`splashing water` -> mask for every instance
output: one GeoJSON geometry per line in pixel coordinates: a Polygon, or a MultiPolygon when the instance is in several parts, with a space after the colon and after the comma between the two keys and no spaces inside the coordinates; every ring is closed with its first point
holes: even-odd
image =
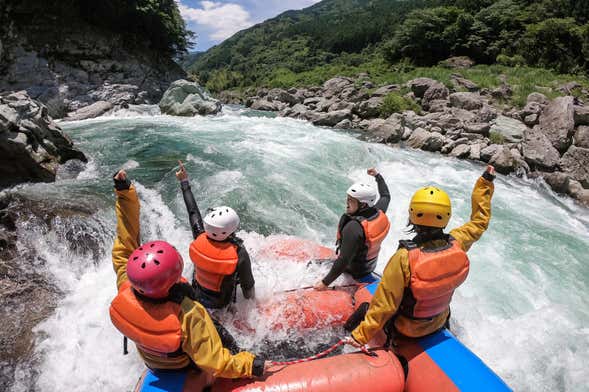
{"type": "MultiPolygon", "coordinates": [[[[111,175],[122,166],[136,182],[141,201],[142,240],[166,239],[176,246],[187,261],[191,234],[184,205],[174,174],[178,158],[184,160],[200,210],[217,205],[231,205],[240,214],[242,225],[239,234],[252,255],[257,294],[262,300],[286,289],[311,285],[326,273],[328,266],[275,262],[255,257],[257,250],[273,241],[274,235],[294,235],[332,245],[338,219],[345,206],[345,191],[351,182],[359,180],[371,181],[364,169],[375,165],[386,179],[393,197],[387,214],[393,226],[382,248],[378,268],[381,272],[400,238],[406,238],[407,206],[414,189],[431,183],[444,188],[453,199],[454,213],[449,228],[465,223],[470,214],[470,192],[483,167],[479,164],[445,158],[433,154],[361,142],[352,135],[316,127],[301,121],[273,117],[245,110],[225,109],[223,115],[212,117],[179,118],[157,115],[157,111],[142,107],[141,115],[128,111],[118,115],[63,125],[68,132],[91,159],[85,170],[74,179],[64,179],[55,183],[21,187],[21,193],[33,187],[52,197],[50,191],[82,198],[92,196],[95,218],[101,221],[100,252],[96,260],[76,260],[69,250],[52,243],[51,233],[41,235],[33,246],[48,260],[47,267],[65,294],[54,314],[36,328],[38,335],[36,350],[38,376],[32,389],[80,391],[92,390],[111,391],[131,390],[144,367],[134,349],[129,356],[122,356],[122,338],[109,321],[108,306],[115,293],[115,277],[109,256],[115,224],[111,175]]],[[[490,229],[470,252],[471,272],[465,284],[458,290],[453,301],[453,329],[459,338],[516,390],[543,391],[584,391],[589,372],[583,365],[589,361],[589,264],[586,257],[589,244],[589,213],[569,200],[556,196],[539,182],[501,177],[497,180],[490,229]]],[[[281,339],[261,325],[249,336],[229,326],[242,346],[257,350],[263,337],[281,339]]],[[[238,296],[238,314],[254,323],[258,320],[252,303],[238,296]]],[[[28,389],[26,364],[21,367],[13,391],[28,389]]],[[[311,345],[328,342],[331,336],[326,332],[315,336],[311,345]]],[[[335,285],[346,284],[348,278],[340,277],[335,285]]],[[[191,268],[187,265],[184,276],[190,276],[191,268]]],[[[235,317],[221,313],[220,319],[235,317]]]]}

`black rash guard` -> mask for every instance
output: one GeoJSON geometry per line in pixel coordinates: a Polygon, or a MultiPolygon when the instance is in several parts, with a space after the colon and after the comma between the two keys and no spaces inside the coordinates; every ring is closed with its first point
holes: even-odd
{"type": "MultiPolygon", "coordinates": [[[[236,272],[222,281],[220,294],[197,286],[194,280],[193,284],[199,293],[199,301],[205,306],[211,308],[222,308],[230,303],[237,284],[239,283],[245,298],[253,298],[255,294],[254,288],[255,284],[251,267],[251,261],[248,253],[241,239],[233,235],[224,241],[229,241],[237,245],[238,260],[236,272]]],[[[182,193],[189,216],[189,220],[194,239],[205,232],[201,214],[192,192],[188,180],[181,182],[182,193]]]]}
{"type": "Polygon", "coordinates": [[[364,231],[360,223],[352,217],[360,217],[371,218],[380,210],[386,213],[390,202],[390,192],[383,177],[378,173],[375,177],[378,186],[378,190],[380,197],[375,206],[363,209],[358,211],[352,216],[345,214],[341,217],[338,225],[341,235],[339,252],[338,257],[335,261],[326,277],[321,280],[327,287],[344,272],[348,272],[354,279],[358,279],[373,272],[376,266],[377,260],[375,259],[371,262],[366,262],[366,256],[367,248],[365,244],[365,236],[364,231]]]}

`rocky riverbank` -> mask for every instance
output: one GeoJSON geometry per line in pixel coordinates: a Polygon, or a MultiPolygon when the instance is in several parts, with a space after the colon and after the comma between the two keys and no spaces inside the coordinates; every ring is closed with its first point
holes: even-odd
{"type": "MultiPolygon", "coordinates": [[[[555,192],[569,195],[585,205],[589,205],[589,106],[585,106],[582,100],[569,94],[581,86],[571,84],[560,87],[563,96],[550,100],[538,91],[529,95],[525,107],[518,109],[506,104],[512,93],[512,87],[505,83],[493,90],[483,89],[457,72],[452,77],[452,87],[430,78],[413,79],[404,85],[375,86],[366,73],[355,78],[339,77],[328,80],[321,86],[306,88],[247,90],[245,96],[229,91],[223,92],[218,96],[224,103],[241,103],[253,109],[277,112],[281,116],[307,120],[316,125],[359,130],[367,140],[389,144],[400,144],[457,158],[492,163],[500,173],[543,178],[555,192]],[[406,110],[383,117],[390,94],[415,106],[417,110],[406,110]]],[[[582,95],[589,96],[587,91],[582,91],[582,95]]]]}
{"type": "Polygon", "coordinates": [[[79,120],[98,116],[114,108],[125,107],[130,104],[157,104],[170,83],[185,76],[184,71],[169,58],[142,45],[131,45],[120,32],[97,27],[83,21],[73,6],[69,11],[58,3],[53,4],[27,0],[18,2],[10,1],[0,4],[0,86],[0,92],[26,91],[30,97],[46,105],[52,118],[67,117],[72,120],[79,120]]]}

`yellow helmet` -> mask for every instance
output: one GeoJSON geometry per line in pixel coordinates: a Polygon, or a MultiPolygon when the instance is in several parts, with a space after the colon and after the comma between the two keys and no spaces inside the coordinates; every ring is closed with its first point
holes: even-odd
{"type": "Polygon", "coordinates": [[[432,186],[428,186],[418,190],[412,197],[409,208],[410,223],[417,225],[430,227],[443,228],[447,226],[451,216],[451,202],[447,193],[440,189],[432,186]]]}

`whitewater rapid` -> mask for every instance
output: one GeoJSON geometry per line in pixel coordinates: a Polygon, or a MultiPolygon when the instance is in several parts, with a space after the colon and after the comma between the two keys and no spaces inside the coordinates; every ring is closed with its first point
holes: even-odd
{"type": "MultiPolygon", "coordinates": [[[[34,246],[48,261],[46,268],[65,293],[54,314],[36,328],[35,371],[21,365],[12,392],[31,389],[46,391],[130,391],[144,368],[134,348],[128,356],[122,356],[122,337],[109,322],[108,305],[117,292],[110,257],[115,222],[111,175],[119,168],[125,167],[136,184],[141,201],[142,240],[165,239],[175,244],[185,258],[185,276],[190,274],[188,251],[191,235],[184,205],[174,173],[178,159],[184,160],[200,210],[217,205],[233,206],[241,216],[240,234],[252,256],[257,295],[262,299],[289,288],[311,285],[325,273],[328,267],[277,263],[256,258],[256,250],[272,241],[273,235],[296,235],[332,246],[338,219],[345,206],[345,189],[356,180],[373,181],[364,171],[374,165],[383,175],[393,196],[388,213],[392,227],[381,252],[377,271],[381,272],[405,234],[409,198],[418,187],[434,184],[446,190],[452,198],[454,214],[449,229],[466,222],[470,213],[470,191],[484,167],[480,164],[443,157],[436,154],[362,142],[354,134],[316,127],[302,121],[275,117],[234,107],[215,117],[180,118],[151,114],[123,113],[62,126],[91,160],[76,178],[62,179],[55,183],[23,186],[19,190],[89,198],[95,210],[88,230],[98,237],[102,252],[96,260],[79,260],[65,244],[55,244],[51,233],[22,234],[35,236],[34,246]]],[[[465,284],[456,292],[452,305],[453,332],[515,390],[538,391],[585,391],[589,373],[585,365],[589,360],[589,212],[568,199],[556,195],[539,181],[498,176],[493,204],[493,217],[488,231],[470,252],[471,272],[465,284]]],[[[254,336],[241,336],[237,339],[245,348],[257,349],[256,339],[270,333],[261,326],[254,336]]],[[[237,305],[243,317],[256,319],[252,305],[239,296],[237,305]]],[[[348,282],[342,276],[335,284],[348,282]]]]}

